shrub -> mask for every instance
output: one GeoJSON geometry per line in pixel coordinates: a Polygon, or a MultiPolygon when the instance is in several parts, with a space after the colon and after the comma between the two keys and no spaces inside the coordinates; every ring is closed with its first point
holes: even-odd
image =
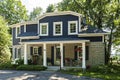
{"type": "Polygon", "coordinates": [[[19,66],[15,69],[20,70],[27,70],[34,71],[32,70],[36,71],[40,71],[45,70],[48,68],[43,66],[37,65],[21,65],[19,66]]]}
{"type": "Polygon", "coordinates": [[[19,65],[14,64],[11,64],[11,61],[4,63],[0,65],[0,69],[17,69],[15,68],[19,65]]]}

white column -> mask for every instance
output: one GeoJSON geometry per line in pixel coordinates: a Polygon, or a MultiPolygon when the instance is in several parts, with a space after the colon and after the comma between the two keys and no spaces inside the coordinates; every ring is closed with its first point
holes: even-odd
{"type": "Polygon", "coordinates": [[[15,47],[13,47],[12,50],[12,57],[14,61],[15,58],[15,47]]]}
{"type": "Polygon", "coordinates": [[[61,57],[61,69],[63,66],[63,43],[60,43],[60,47],[61,57]]]}
{"type": "Polygon", "coordinates": [[[28,64],[27,59],[27,44],[24,44],[24,64],[28,64]]]}
{"type": "Polygon", "coordinates": [[[85,43],[86,42],[82,43],[82,68],[85,69],[86,69],[86,60],[85,57],[86,59],[85,55],[86,51],[85,47],[85,43]]]}
{"type": "Polygon", "coordinates": [[[47,62],[46,53],[46,44],[44,42],[43,47],[43,66],[47,66],[47,62]]]}

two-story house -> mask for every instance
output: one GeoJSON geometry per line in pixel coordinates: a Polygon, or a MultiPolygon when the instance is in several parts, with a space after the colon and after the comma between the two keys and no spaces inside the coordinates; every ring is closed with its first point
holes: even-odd
{"type": "Polygon", "coordinates": [[[104,50],[105,37],[107,34],[107,33],[101,30],[94,27],[88,26],[83,26],[82,15],[78,13],[70,11],[66,11],[64,12],[60,12],[46,13],[41,16],[37,17],[36,20],[32,21],[29,21],[15,24],[11,26],[12,30],[12,34],[13,44],[12,46],[13,50],[13,60],[17,58],[23,58],[24,60],[24,64],[28,64],[28,59],[31,59],[33,64],[37,64],[45,66],[52,66],[71,67],[77,67],[86,68],[86,65],[91,65],[89,66],[104,64],[105,62],[105,48],[104,50]]]}

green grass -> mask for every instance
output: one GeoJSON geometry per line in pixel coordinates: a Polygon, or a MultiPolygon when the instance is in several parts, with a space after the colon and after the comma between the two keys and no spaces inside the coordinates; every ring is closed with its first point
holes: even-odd
{"type": "Polygon", "coordinates": [[[120,80],[120,65],[110,65],[106,66],[103,66],[93,67],[89,69],[86,70],[86,72],[83,72],[82,69],[74,69],[76,68],[72,69],[63,70],[60,72],[74,75],[81,76],[86,76],[94,78],[100,78],[106,80],[120,80]]]}

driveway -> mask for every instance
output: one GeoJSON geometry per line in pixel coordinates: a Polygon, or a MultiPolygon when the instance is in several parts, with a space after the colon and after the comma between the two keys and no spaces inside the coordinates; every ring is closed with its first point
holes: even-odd
{"type": "Polygon", "coordinates": [[[102,80],[100,79],[91,78],[82,76],[76,76],[67,74],[63,74],[58,72],[52,71],[21,71],[7,70],[0,70],[0,80],[102,80]]]}

